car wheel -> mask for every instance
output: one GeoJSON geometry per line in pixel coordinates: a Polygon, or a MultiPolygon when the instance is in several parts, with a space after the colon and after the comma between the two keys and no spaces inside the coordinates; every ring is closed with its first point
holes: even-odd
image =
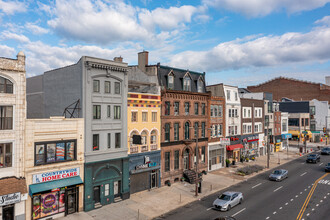
{"type": "Polygon", "coordinates": [[[231,208],[231,205],[228,205],[227,210],[228,212],[231,208]]]}
{"type": "Polygon", "coordinates": [[[239,204],[242,204],[242,199],[240,199],[239,204]]]}

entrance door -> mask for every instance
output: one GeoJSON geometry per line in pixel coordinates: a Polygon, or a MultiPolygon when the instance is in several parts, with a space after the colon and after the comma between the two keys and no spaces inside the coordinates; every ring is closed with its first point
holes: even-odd
{"type": "Polygon", "coordinates": [[[77,193],[78,189],[79,188],[74,187],[72,188],[67,189],[67,199],[66,197],[67,205],[67,214],[71,214],[77,212],[78,198],[79,193],[77,193]]]}
{"type": "Polygon", "coordinates": [[[96,203],[100,203],[100,186],[94,186],[93,191],[94,189],[94,202],[96,203]]]}
{"type": "Polygon", "coordinates": [[[154,172],[152,173],[151,174],[151,188],[153,188],[157,187],[157,174],[158,173],[154,172]]]}
{"type": "Polygon", "coordinates": [[[7,205],[9,206],[4,206],[2,212],[2,217],[3,215],[2,219],[5,220],[14,220],[14,205],[7,205]]]}
{"type": "Polygon", "coordinates": [[[189,154],[189,149],[186,149],[183,156],[184,162],[184,168],[185,170],[190,169],[190,165],[189,154]]]}
{"type": "Polygon", "coordinates": [[[121,188],[121,181],[115,181],[114,184],[114,197],[116,197],[120,196],[121,188]]]}

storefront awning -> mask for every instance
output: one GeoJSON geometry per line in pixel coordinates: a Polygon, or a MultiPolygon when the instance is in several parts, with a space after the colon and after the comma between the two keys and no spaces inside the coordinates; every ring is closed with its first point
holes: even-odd
{"type": "Polygon", "coordinates": [[[37,193],[51,190],[56,188],[60,188],[62,187],[75,185],[82,184],[83,182],[79,176],[74,177],[68,178],[53,181],[36,184],[30,185],[29,188],[29,195],[32,196],[32,195],[37,193]]]}
{"type": "Polygon", "coordinates": [[[298,136],[299,137],[300,136],[300,132],[298,131],[293,130],[289,130],[289,133],[293,135],[291,136],[298,136]]]}
{"type": "Polygon", "coordinates": [[[288,134],[282,134],[282,139],[292,138],[292,134],[290,133],[286,133],[288,134]]]}
{"type": "Polygon", "coordinates": [[[244,147],[243,146],[242,144],[237,144],[233,145],[229,145],[226,147],[227,151],[231,151],[235,149],[239,149],[244,147]]]}

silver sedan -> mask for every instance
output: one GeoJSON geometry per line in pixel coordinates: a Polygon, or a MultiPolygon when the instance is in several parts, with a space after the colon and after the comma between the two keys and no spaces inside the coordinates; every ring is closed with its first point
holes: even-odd
{"type": "Polygon", "coordinates": [[[286,178],[288,177],[288,171],[284,169],[280,169],[278,170],[274,170],[269,176],[269,178],[270,180],[281,181],[286,178]]]}
{"type": "Polygon", "coordinates": [[[237,205],[242,203],[243,199],[243,194],[240,192],[225,192],[219,196],[213,203],[213,208],[217,210],[223,211],[227,211],[231,209],[233,207],[237,205]]]}

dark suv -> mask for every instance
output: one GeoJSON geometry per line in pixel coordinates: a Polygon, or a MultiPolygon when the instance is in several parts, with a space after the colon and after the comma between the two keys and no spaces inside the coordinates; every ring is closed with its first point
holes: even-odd
{"type": "Polygon", "coordinates": [[[322,155],[330,155],[330,147],[326,147],[322,149],[321,152],[322,155]]]}
{"type": "Polygon", "coordinates": [[[316,154],[311,154],[307,156],[306,162],[309,163],[315,163],[320,162],[320,155],[316,154]]]}

